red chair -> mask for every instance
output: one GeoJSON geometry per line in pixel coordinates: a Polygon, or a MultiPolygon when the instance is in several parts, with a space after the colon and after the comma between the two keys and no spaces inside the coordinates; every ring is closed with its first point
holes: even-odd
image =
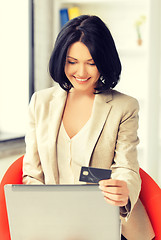
{"type": "Polygon", "coordinates": [[[7,212],[6,207],[4,191],[4,185],[9,184],[22,184],[22,170],[23,160],[23,156],[22,156],[14,162],[8,169],[5,174],[1,182],[0,187],[0,240],[11,240],[10,235],[8,220],[7,212]]]}
{"type": "Polygon", "coordinates": [[[140,195],[140,199],[142,202],[146,210],[152,225],[155,233],[155,240],[161,240],[161,190],[160,188],[156,183],[144,170],[140,168],[140,174],[142,181],[142,185],[140,195]]]}
{"type": "MultiPolygon", "coordinates": [[[[140,168],[140,174],[142,181],[142,186],[140,194],[140,198],[148,214],[152,224],[155,234],[156,235],[155,240],[161,240],[161,189],[156,183],[144,170],[140,168]]],[[[8,220],[6,206],[4,192],[4,185],[7,184],[22,184],[22,172],[23,156],[18,159],[9,167],[4,176],[1,182],[0,189],[0,239],[5,240],[11,240],[10,235],[8,220]]]]}

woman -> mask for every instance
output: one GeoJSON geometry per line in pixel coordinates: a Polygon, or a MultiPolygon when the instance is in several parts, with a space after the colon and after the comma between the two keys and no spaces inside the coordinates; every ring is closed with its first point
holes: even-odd
{"type": "MultiPolygon", "coordinates": [[[[26,136],[26,152],[23,165],[23,184],[62,184],[66,183],[70,184],[79,183],[79,178],[81,166],[89,166],[103,168],[112,168],[112,174],[111,179],[100,181],[99,186],[104,195],[105,200],[109,203],[120,207],[120,214],[122,218],[124,236],[130,239],[153,239],[146,228],[147,236],[145,233],[145,227],[143,226],[143,232],[138,230],[138,238],[132,238],[128,231],[129,227],[128,222],[129,217],[138,199],[141,185],[136,147],[139,141],[137,136],[138,120],[138,110],[139,108],[137,100],[112,89],[117,85],[121,72],[121,65],[114,41],[109,30],[99,17],[93,16],[83,15],[70,21],[63,27],[58,36],[50,59],[49,66],[50,75],[58,85],[49,89],[43,90],[34,94],[31,100],[29,108],[29,121],[28,130],[26,136]]],[[[142,216],[147,217],[142,205],[140,203],[142,216]]],[[[140,223],[140,215],[134,217],[140,223]]]]}

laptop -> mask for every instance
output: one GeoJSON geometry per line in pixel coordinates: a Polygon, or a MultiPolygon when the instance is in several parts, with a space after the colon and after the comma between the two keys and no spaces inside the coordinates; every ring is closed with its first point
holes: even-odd
{"type": "Polygon", "coordinates": [[[97,184],[85,184],[81,185],[5,185],[5,192],[8,216],[11,236],[11,240],[117,240],[121,239],[120,234],[120,227],[119,208],[106,203],[100,190],[97,184]]]}

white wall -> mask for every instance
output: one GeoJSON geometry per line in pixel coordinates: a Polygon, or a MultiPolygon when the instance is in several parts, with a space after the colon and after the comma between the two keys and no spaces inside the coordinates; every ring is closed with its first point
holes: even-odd
{"type": "Polygon", "coordinates": [[[0,132],[9,132],[13,133],[24,134],[25,130],[25,126],[26,110],[28,103],[29,90],[28,88],[29,82],[28,61],[29,63],[28,56],[29,52],[28,47],[28,38],[29,40],[28,31],[28,0],[0,0],[0,53],[0,132]]]}

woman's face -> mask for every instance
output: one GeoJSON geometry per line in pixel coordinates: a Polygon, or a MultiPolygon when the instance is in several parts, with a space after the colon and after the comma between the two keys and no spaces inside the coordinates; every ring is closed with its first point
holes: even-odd
{"type": "Polygon", "coordinates": [[[81,42],[74,42],[68,49],[66,58],[65,69],[65,73],[67,77],[73,86],[75,90],[83,91],[89,93],[93,93],[96,86],[96,84],[100,76],[100,74],[98,70],[86,45],[81,42]]]}

